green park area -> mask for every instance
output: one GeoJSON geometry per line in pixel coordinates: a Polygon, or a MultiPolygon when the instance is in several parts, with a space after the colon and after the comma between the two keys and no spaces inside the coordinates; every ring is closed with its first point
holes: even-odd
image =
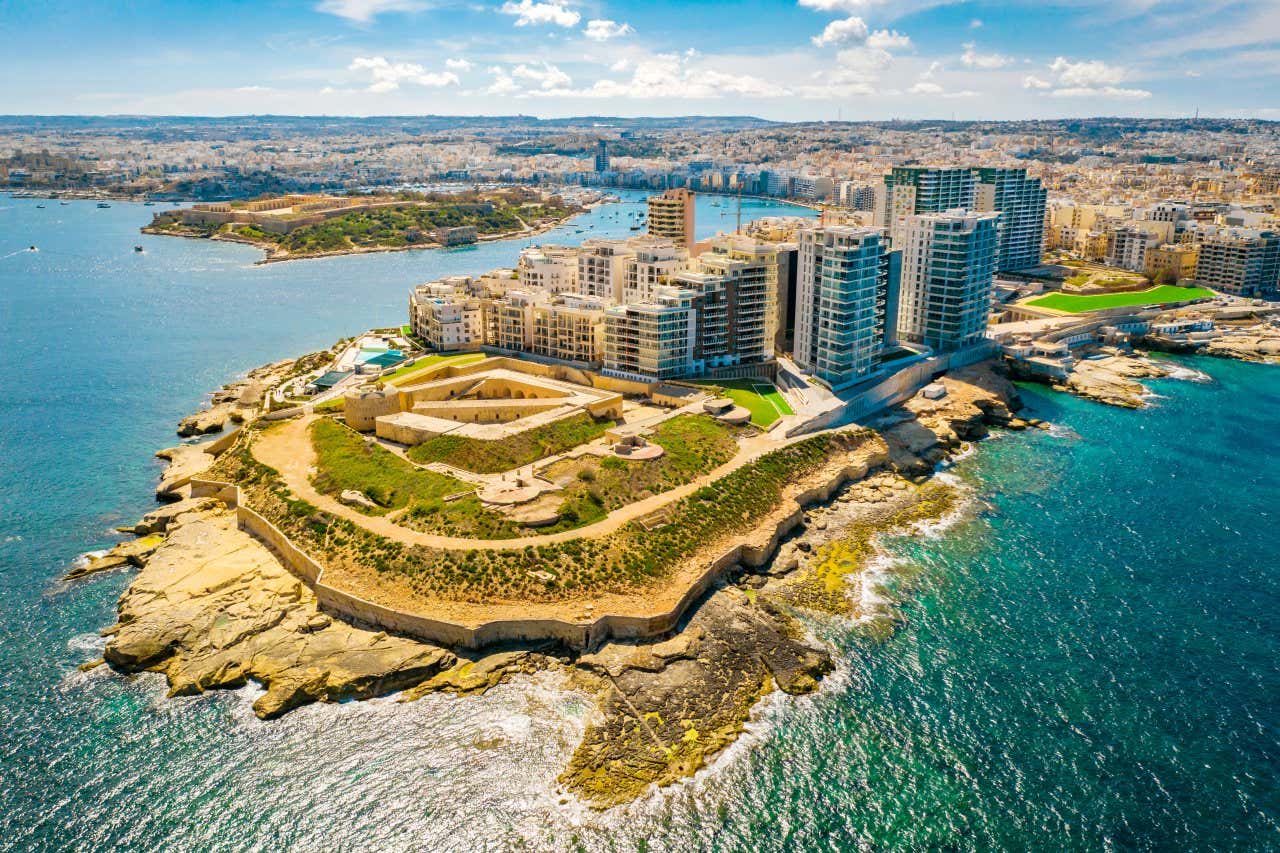
{"type": "Polygon", "coordinates": [[[1215,297],[1214,292],[1205,288],[1168,285],[1160,285],[1141,291],[1086,295],[1053,293],[1030,300],[1024,304],[1029,307],[1042,308],[1069,313],[1078,313],[1115,308],[1166,304],[1184,302],[1215,297]]]}
{"type": "Polygon", "coordinates": [[[584,454],[575,459],[561,459],[541,472],[542,476],[564,486],[556,497],[560,501],[561,523],[545,532],[572,528],[600,520],[613,510],[690,482],[732,459],[737,451],[734,429],[705,415],[682,415],[660,423],[646,439],[664,448],[663,456],[653,460],[629,460],[613,456],[598,457],[592,454],[584,454]]]}
{"type": "Polygon", "coordinates": [[[750,411],[752,424],[766,429],[782,416],[794,414],[794,410],[774,385],[766,381],[747,379],[733,379],[701,382],[696,383],[715,389],[732,400],[738,405],[750,411]]]}
{"type": "Polygon", "coordinates": [[[476,473],[487,474],[506,472],[554,454],[561,453],[596,439],[616,423],[611,420],[597,420],[588,414],[582,413],[517,433],[501,441],[492,441],[447,434],[434,437],[408,451],[409,458],[419,463],[441,462],[476,473]]]}
{"type": "Polygon", "coordinates": [[[312,444],[318,458],[313,483],[318,492],[336,497],[345,491],[355,491],[364,495],[373,505],[352,504],[354,508],[371,515],[389,515],[406,526],[444,535],[484,538],[508,538],[517,534],[517,526],[499,514],[483,508],[471,485],[449,476],[418,468],[391,452],[331,419],[319,419],[310,427],[312,444]]]}

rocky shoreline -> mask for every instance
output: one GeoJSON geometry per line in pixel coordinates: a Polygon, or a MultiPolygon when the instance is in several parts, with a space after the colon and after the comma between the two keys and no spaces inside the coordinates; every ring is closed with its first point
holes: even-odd
{"type": "MultiPolygon", "coordinates": [[[[138,537],[68,575],[76,577],[127,566],[141,567],[119,602],[117,623],[102,632],[109,638],[101,662],[122,673],[152,671],[165,674],[171,696],[260,683],[266,691],[253,705],[256,715],[269,719],[308,702],[371,698],[396,693],[406,702],[433,692],[482,693],[520,673],[557,668],[594,697],[599,711],[560,779],[565,790],[600,808],[623,802],[690,775],[738,737],[758,699],[778,689],[793,696],[814,691],[833,666],[829,653],[803,626],[803,613],[825,613],[858,619],[874,616],[859,605],[860,574],[880,533],[937,517],[956,505],[947,488],[929,478],[938,463],[995,427],[1024,428],[1033,424],[1016,417],[1017,390],[986,364],[941,379],[948,393],[937,401],[918,397],[884,415],[875,425],[881,465],[806,512],[802,526],[783,541],[776,556],[758,568],[738,567],[692,609],[675,633],[651,642],[611,642],[582,655],[550,645],[478,653],[453,650],[343,621],[321,611],[308,587],[288,572],[269,549],[235,526],[234,514],[213,498],[191,499],[185,482],[215,459],[198,444],[160,452],[171,461],[156,494],[168,502],[128,530],[138,537]],[[835,536],[846,545],[833,556],[835,536]]],[[[215,403],[235,410],[246,389],[291,367],[289,360],[257,369],[240,386],[236,399],[215,403]]]]}

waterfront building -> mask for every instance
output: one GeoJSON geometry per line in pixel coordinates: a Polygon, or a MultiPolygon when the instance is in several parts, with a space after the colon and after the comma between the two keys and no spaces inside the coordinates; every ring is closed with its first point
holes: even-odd
{"type": "Polygon", "coordinates": [[[1148,251],[1159,244],[1158,236],[1136,225],[1128,225],[1114,228],[1108,233],[1108,245],[1105,261],[1106,265],[1133,271],[1145,271],[1148,251]]]}
{"type": "Polygon", "coordinates": [[[597,368],[603,361],[605,330],[604,311],[607,303],[595,297],[586,297],[575,294],[563,294],[545,302],[534,304],[532,310],[532,352],[537,355],[558,360],[580,363],[597,368]]]}
{"type": "Polygon", "coordinates": [[[522,251],[516,269],[520,289],[543,290],[553,294],[565,292],[576,292],[578,288],[578,260],[579,250],[575,247],[549,245],[529,247],[522,251]]]}
{"type": "Polygon", "coordinates": [[[657,286],[665,283],[677,272],[686,268],[689,263],[689,251],[685,246],[666,238],[633,238],[627,241],[630,254],[622,260],[623,274],[622,294],[618,301],[630,303],[650,301],[657,286]]]}
{"type": "Polygon", "coordinates": [[[768,336],[768,272],[764,263],[737,259],[719,253],[703,253],[694,269],[676,273],[672,278],[672,285],[694,291],[700,296],[696,304],[697,333],[694,357],[707,369],[741,364],[762,363],[772,358],[772,340],[768,336]]]}
{"type": "Polygon", "coordinates": [[[988,326],[998,245],[998,214],[957,211],[916,215],[908,218],[904,233],[898,325],[898,333],[904,341],[928,346],[938,353],[956,350],[981,341],[988,326]]]}
{"type": "Polygon", "coordinates": [[[845,388],[872,373],[890,335],[887,321],[895,309],[897,285],[895,278],[896,266],[880,229],[848,226],[812,226],[799,231],[797,285],[793,353],[797,364],[833,389],[845,388]]]}
{"type": "Polygon", "coordinates": [[[1034,267],[1041,263],[1045,232],[1047,192],[1038,178],[1029,178],[1025,168],[977,168],[973,210],[993,211],[1001,213],[997,267],[1001,271],[1012,271],[1034,267]]]}
{"type": "Polygon", "coordinates": [[[611,163],[608,148],[608,142],[604,139],[599,139],[597,143],[596,151],[594,161],[595,172],[600,173],[609,172],[611,163]]]}
{"type": "Polygon", "coordinates": [[[426,343],[429,348],[440,351],[476,349],[485,343],[485,319],[481,300],[467,291],[470,278],[459,277],[418,286],[410,294],[410,325],[414,334],[426,343]]]}
{"type": "Polygon", "coordinates": [[[1243,297],[1273,299],[1280,297],[1280,233],[1247,229],[1221,229],[1204,235],[1197,262],[1196,280],[1201,285],[1230,294],[1243,297]]]}
{"type": "Polygon", "coordinates": [[[794,242],[765,241],[751,236],[733,234],[717,236],[710,241],[708,252],[700,256],[700,260],[709,261],[717,254],[748,263],[752,275],[763,277],[765,289],[765,336],[771,351],[790,351],[794,334],[798,245],[794,242]]]}
{"type": "Polygon", "coordinates": [[[877,224],[888,230],[891,243],[897,249],[903,237],[906,221],[912,215],[941,212],[956,209],[973,209],[975,200],[975,171],[968,168],[894,167],[877,190],[877,224]]]}
{"type": "Polygon", "coordinates": [[[666,237],[691,249],[694,239],[694,194],[686,188],[668,189],[660,195],[652,196],[648,199],[648,234],[657,237],[666,237]]]}
{"type": "Polygon", "coordinates": [[[605,310],[604,373],[646,381],[675,378],[697,372],[694,360],[697,292],[664,284],[657,289],[651,301],[639,304],[611,306],[605,310]]]}
{"type": "Polygon", "coordinates": [[[1163,275],[1176,281],[1195,278],[1200,248],[1195,244],[1165,244],[1147,249],[1145,271],[1153,280],[1163,275]]]}
{"type": "Polygon", "coordinates": [[[583,295],[596,297],[612,302],[621,302],[628,260],[633,256],[633,251],[627,241],[600,238],[586,240],[579,249],[578,260],[577,292],[583,295]]]}

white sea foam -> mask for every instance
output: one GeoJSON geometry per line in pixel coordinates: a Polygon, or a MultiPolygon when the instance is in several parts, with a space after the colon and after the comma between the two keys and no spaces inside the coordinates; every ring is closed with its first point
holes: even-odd
{"type": "Polygon", "coordinates": [[[1176,365],[1170,368],[1167,378],[1200,383],[1209,383],[1213,381],[1211,376],[1205,373],[1186,366],[1176,365]]]}

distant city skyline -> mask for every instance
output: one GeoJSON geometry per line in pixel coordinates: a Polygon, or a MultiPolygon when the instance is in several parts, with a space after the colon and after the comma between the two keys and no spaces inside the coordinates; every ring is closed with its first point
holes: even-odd
{"type": "Polygon", "coordinates": [[[1280,5],[1273,0],[1226,2],[1138,0],[991,3],[930,0],[799,0],[795,2],[574,2],[570,0],[321,0],[227,4],[66,2],[4,2],[0,34],[7,46],[0,68],[7,82],[0,99],[0,113],[200,115],[275,114],[383,115],[488,114],[651,116],[745,114],[786,121],[909,118],[1006,119],[1112,115],[1146,117],[1193,115],[1280,119],[1280,5]]]}

